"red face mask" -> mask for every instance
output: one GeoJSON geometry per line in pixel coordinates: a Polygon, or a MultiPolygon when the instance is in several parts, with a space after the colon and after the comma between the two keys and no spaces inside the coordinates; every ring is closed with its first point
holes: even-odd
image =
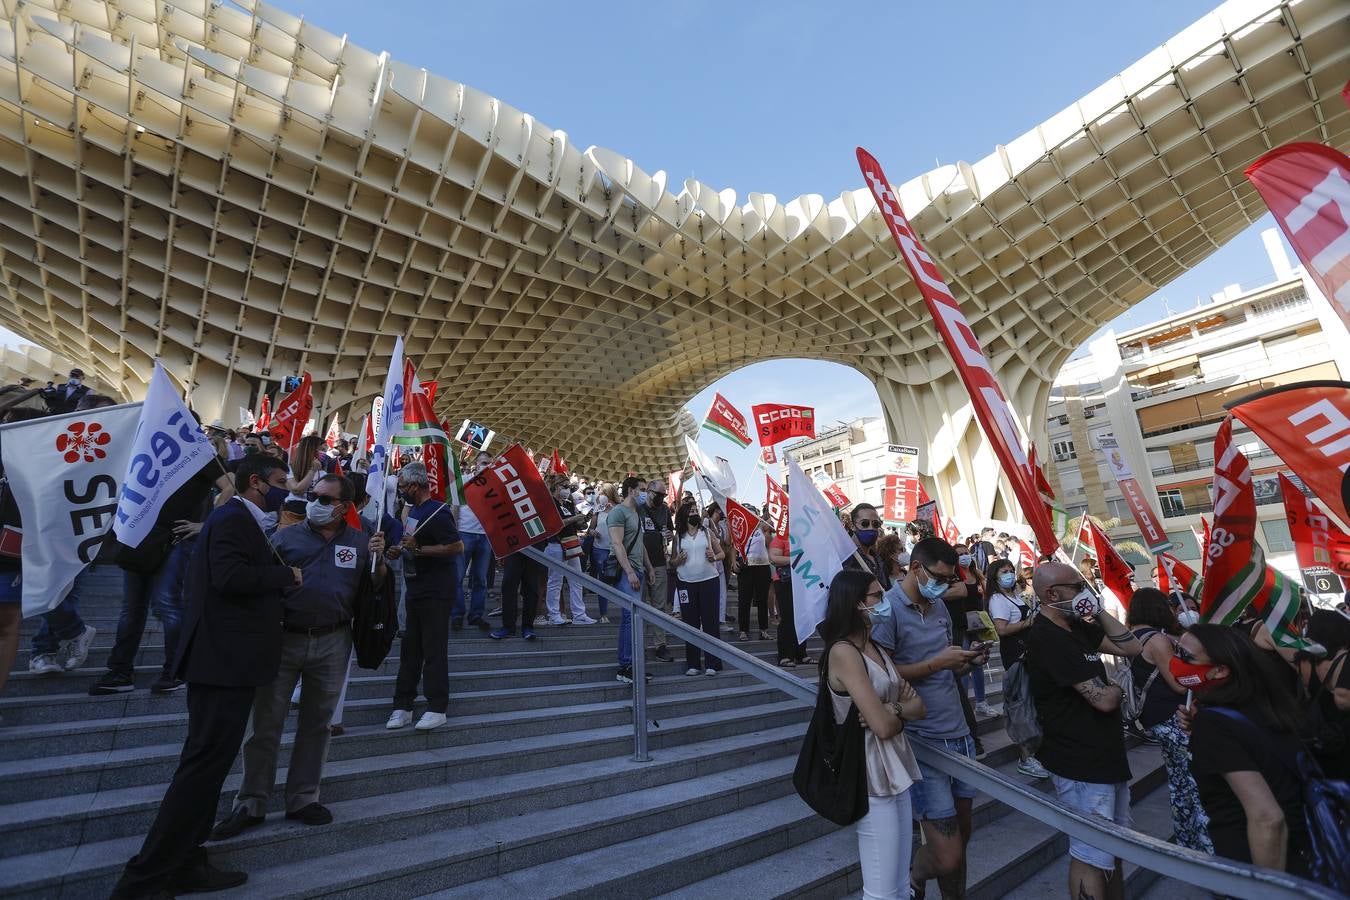
{"type": "Polygon", "coordinates": [[[1229,679],[1229,674],[1225,673],[1222,677],[1207,677],[1211,671],[1218,667],[1213,664],[1189,662],[1174,656],[1170,661],[1169,668],[1172,675],[1181,686],[1198,692],[1202,692],[1225,682],[1229,679]]]}

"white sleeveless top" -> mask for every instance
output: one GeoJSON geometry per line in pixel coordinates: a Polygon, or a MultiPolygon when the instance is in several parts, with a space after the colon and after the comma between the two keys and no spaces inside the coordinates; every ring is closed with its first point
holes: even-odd
{"type": "MultiPolygon", "coordinates": [[[[869,795],[879,797],[895,796],[909,789],[914,782],[923,779],[904,731],[888,739],[882,740],[870,729],[865,729],[865,753],[869,795]]],[[[883,653],[884,667],[863,653],[863,657],[872,685],[884,705],[899,699],[900,679],[890,660],[883,653]]],[[[842,724],[853,701],[847,692],[840,696],[826,681],[826,687],[830,692],[836,724],[842,724]]]]}

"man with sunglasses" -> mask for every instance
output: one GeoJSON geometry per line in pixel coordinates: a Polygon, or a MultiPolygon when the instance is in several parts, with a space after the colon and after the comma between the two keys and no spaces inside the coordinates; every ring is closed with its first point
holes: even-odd
{"type": "Polygon", "coordinates": [[[233,812],[212,830],[212,840],[227,839],[263,822],[276,774],[279,745],[297,678],[301,681],[298,719],[285,790],[285,817],[312,826],[331,823],[332,813],[318,802],[320,781],[330,742],[329,725],[340,699],[352,648],[351,621],[363,579],[369,575],[372,555],[376,560],[376,582],[385,579],[384,533],[370,535],[346,522],[354,497],[354,487],[345,476],[331,474],[321,477],[307,496],[305,523],[277,531],[273,539],[279,558],[302,571],[303,583],[285,593],[283,600],[283,634],[280,670],[273,681],[256,689],[250,733],[243,747],[243,776],[233,812]]]}
{"type": "MultiPolygon", "coordinates": [[[[1027,634],[1025,664],[1043,735],[1038,757],[1051,776],[1059,800],[1074,809],[1108,819],[1120,827],[1132,827],[1129,786],[1130,774],[1120,716],[1121,688],[1109,681],[1100,654],[1130,657],[1140,654],[1143,646],[1134,634],[1101,607],[1101,601],[1077,568],[1058,562],[1047,562],[1036,569],[1032,582],[1041,610],[1027,634]]],[[[1120,899],[1125,894],[1121,861],[1080,838],[1070,836],[1069,896],[1120,899]]]]}
{"type": "Polygon", "coordinates": [[[848,518],[852,526],[849,530],[856,546],[858,557],[850,557],[845,563],[846,568],[859,568],[858,559],[859,557],[867,563],[868,568],[884,589],[890,589],[889,565],[875,554],[875,546],[880,536],[883,523],[878,510],[869,503],[858,503],[851,511],[848,518]]]}
{"type": "MultiPolygon", "coordinates": [[[[956,549],[938,537],[927,537],[913,545],[909,571],[887,591],[892,613],[874,624],[872,639],[889,651],[901,678],[913,685],[927,708],[926,717],[905,725],[910,738],[975,759],[976,750],[962,704],[957,678],[988,659],[987,648],[964,650],[954,641],[952,618],[942,598],[960,579],[956,549]]],[[[912,857],[911,878],[916,896],[923,896],[924,883],[936,877],[943,899],[965,896],[965,849],[971,836],[974,788],[920,761],[921,778],[910,789],[914,817],[921,822],[925,845],[912,857]]]]}

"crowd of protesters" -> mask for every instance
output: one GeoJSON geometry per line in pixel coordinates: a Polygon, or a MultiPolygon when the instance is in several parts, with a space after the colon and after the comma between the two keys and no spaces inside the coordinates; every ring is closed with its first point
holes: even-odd
{"type": "MultiPolygon", "coordinates": [[[[310,826],[333,821],[319,794],[330,741],[342,732],[342,710],[353,660],[352,620],[361,597],[384,590],[398,595],[401,648],[387,729],[436,730],[451,718],[448,661],[451,633],[469,627],[495,640],[536,640],[537,627],[581,627],[618,621],[616,678],[631,683],[635,652],[672,662],[671,635],[650,625],[651,648],[633,648],[627,606],[615,618],[603,592],[588,610],[582,571],[657,610],[674,614],[713,640],[774,641],[777,664],[788,671],[817,661],[796,638],[789,541],[764,522],[738,553],[720,507],[634,475],[609,483],[556,472],[545,477],[564,527],[539,545],[552,566],[516,553],[498,560],[471,508],[433,500],[426,467],[405,459],[379,520],[355,445],[308,435],[287,452],[264,434],[214,424],[206,425],[217,459],[169,498],[148,538],[134,550],[109,539],[99,559],[123,570],[122,610],[106,670],[89,692],[114,695],[136,689],[134,664],[150,612],[164,628],[165,657],[149,691],[169,695],[188,685],[189,730],[180,764],[142,849],[127,865],[114,897],[237,886],[247,876],[213,867],[201,844],[234,837],[264,821],[288,708],[300,710],[285,789],[285,817],[310,826]],[[215,800],[242,746],[243,776],[230,814],[214,823],[215,800]],[[229,640],[247,634],[256,653],[233,654],[229,640]],[[500,579],[500,610],[488,610],[488,588],[500,579]],[[734,578],[738,608],[728,615],[728,588],[734,578]]],[[[921,897],[932,879],[944,898],[964,896],[976,788],[915,758],[915,743],[976,760],[985,757],[978,720],[998,716],[985,675],[995,649],[1002,667],[1023,666],[1042,737],[1017,744],[1017,773],[1050,781],[1061,803],[1131,828],[1129,743],[1132,730],[1161,747],[1177,844],[1306,875],[1309,863],[1298,752],[1308,748],[1330,778],[1350,778],[1345,728],[1350,709],[1350,614],[1323,609],[1306,617],[1304,631],[1326,654],[1294,653],[1277,648],[1259,621],[1183,627],[1175,598],[1148,587],[1134,592],[1123,624],[1101,607],[1092,567],[1021,558],[1017,539],[988,529],[952,544],[918,523],[887,530],[876,507],[860,502],[841,517],[857,551],[830,586],[822,662],[838,723],[856,705],[865,726],[869,812],[856,828],[866,897],[921,897]],[[1105,661],[1117,657],[1131,678],[1117,684],[1105,661]],[[1127,690],[1137,691],[1135,717],[1121,715],[1127,690]],[[910,855],[915,822],[923,843],[910,855]]],[[[57,677],[84,665],[96,632],[78,614],[88,568],[63,603],[44,616],[33,642],[30,672],[57,677]]],[[[4,422],[111,404],[72,371],[66,384],[0,390],[4,422]]],[[[1070,835],[1070,897],[1123,897],[1121,861],[1094,846],[1090,836],[1070,835]]],[[[17,557],[0,555],[0,691],[16,656],[22,574],[17,557]]],[[[714,678],[724,667],[717,651],[685,642],[684,674],[714,678]]],[[[0,497],[3,525],[21,527],[9,492],[0,497]]],[[[490,454],[478,453],[470,475],[491,464],[490,454]]]]}

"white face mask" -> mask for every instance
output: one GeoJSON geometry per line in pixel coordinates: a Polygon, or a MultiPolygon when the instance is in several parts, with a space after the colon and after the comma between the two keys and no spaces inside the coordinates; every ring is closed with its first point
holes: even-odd
{"type": "Polygon", "coordinates": [[[1055,608],[1072,615],[1085,619],[1092,617],[1102,611],[1101,599],[1095,594],[1086,588],[1082,588],[1071,600],[1057,602],[1051,605],[1055,608]]]}
{"type": "Polygon", "coordinates": [[[1181,627],[1188,629],[1199,623],[1199,614],[1196,610],[1187,609],[1178,613],[1177,619],[1181,627]]]}
{"type": "Polygon", "coordinates": [[[317,500],[306,502],[306,518],[312,524],[318,527],[322,527],[332,523],[337,516],[339,503],[324,505],[317,500]]]}

